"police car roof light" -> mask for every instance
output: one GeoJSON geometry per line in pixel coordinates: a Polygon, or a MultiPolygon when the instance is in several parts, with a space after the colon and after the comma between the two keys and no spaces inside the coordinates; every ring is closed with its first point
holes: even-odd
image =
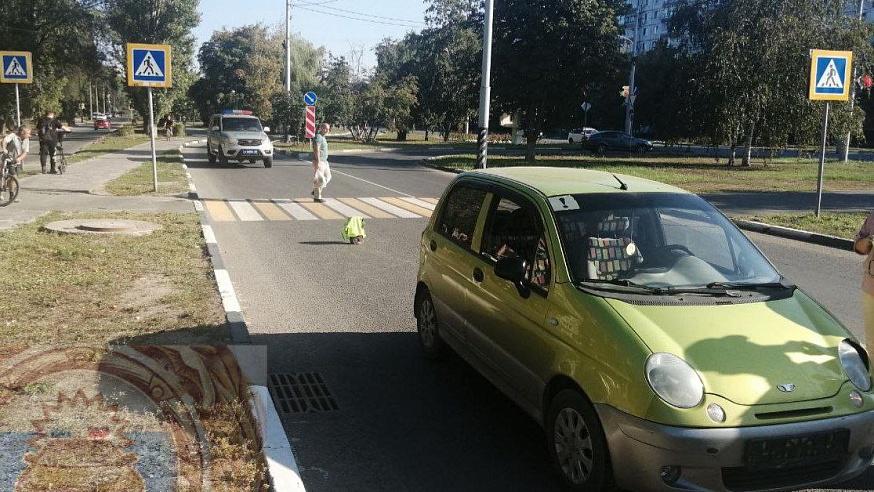
{"type": "Polygon", "coordinates": [[[226,115],[251,115],[253,111],[247,110],[227,109],[221,111],[221,114],[226,115]]]}

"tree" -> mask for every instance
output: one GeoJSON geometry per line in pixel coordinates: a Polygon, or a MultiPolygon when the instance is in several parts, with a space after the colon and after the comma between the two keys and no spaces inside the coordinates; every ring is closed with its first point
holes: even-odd
{"type": "MultiPolygon", "coordinates": [[[[118,66],[126,66],[126,43],[169,44],[172,50],[172,88],[153,91],[157,116],[169,112],[177,98],[185,97],[190,86],[194,81],[193,68],[194,39],[191,32],[198,25],[200,17],[197,11],[198,0],[102,0],[106,21],[112,31],[109,35],[111,50],[118,66]]],[[[132,87],[127,89],[133,106],[141,114],[145,115],[149,113],[147,93],[146,88],[132,87]]],[[[148,122],[144,121],[144,129],[148,122]]]]}
{"type": "Polygon", "coordinates": [[[328,59],[322,73],[319,91],[320,95],[320,107],[322,120],[351,128],[354,124],[356,100],[353,90],[352,77],[352,68],[344,57],[337,58],[329,54],[328,59]]]}
{"type": "Polygon", "coordinates": [[[494,95],[497,109],[516,114],[525,125],[528,146],[525,160],[534,161],[534,146],[540,130],[569,121],[576,116],[585,84],[604,84],[618,80],[620,61],[617,17],[625,11],[625,2],[618,0],[542,0],[534,3],[529,0],[506,0],[495,4],[494,48],[493,61],[494,95]]]}

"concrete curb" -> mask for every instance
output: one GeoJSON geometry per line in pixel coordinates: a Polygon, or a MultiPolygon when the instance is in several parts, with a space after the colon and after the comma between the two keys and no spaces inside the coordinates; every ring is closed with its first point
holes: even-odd
{"type": "MultiPolygon", "coordinates": [[[[796,229],[753,221],[737,219],[732,219],[735,224],[741,229],[759,233],[781,237],[785,238],[839,249],[852,251],[854,242],[853,240],[796,229]]],[[[466,171],[453,168],[445,167],[435,164],[441,159],[430,157],[422,160],[422,165],[434,169],[451,173],[459,174],[466,171]]]]}
{"type": "MultiPolygon", "coordinates": [[[[291,444],[288,440],[268,389],[264,386],[249,385],[250,405],[261,435],[262,449],[267,463],[271,489],[278,492],[305,492],[305,490],[291,444]]],[[[191,140],[179,146],[180,157],[189,185],[188,198],[192,200],[199,216],[204,237],[213,267],[217,285],[233,343],[249,345],[251,341],[247,325],[229,275],[224,265],[214,232],[207,222],[206,212],[201,203],[184,158],[183,148],[203,143],[205,140],[191,140]]]]}
{"type": "Polygon", "coordinates": [[[741,229],[795,240],[839,249],[852,251],[854,241],[849,239],[780,226],[773,225],[759,222],[736,219],[732,219],[741,229]]]}

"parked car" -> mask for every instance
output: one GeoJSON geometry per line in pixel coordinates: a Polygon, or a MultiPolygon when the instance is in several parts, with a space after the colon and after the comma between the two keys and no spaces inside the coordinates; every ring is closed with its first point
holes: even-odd
{"type": "Polygon", "coordinates": [[[272,168],[274,148],[272,142],[267,134],[270,130],[270,127],[262,127],[261,121],[248,110],[227,110],[211,117],[207,134],[207,144],[206,148],[209,162],[214,163],[218,161],[225,165],[230,159],[240,162],[246,160],[253,164],[258,160],[262,160],[266,168],[272,168]]]}
{"type": "Polygon", "coordinates": [[[94,120],[101,118],[105,118],[105,116],[103,113],[99,112],[92,112],[91,116],[93,121],[94,120]]]}
{"type": "Polygon", "coordinates": [[[111,125],[108,119],[104,117],[100,118],[95,118],[93,124],[94,130],[104,129],[111,130],[111,125]]]}
{"type": "Polygon", "coordinates": [[[587,139],[582,142],[583,148],[595,152],[602,154],[609,150],[643,153],[652,150],[653,146],[651,141],[634,137],[623,132],[615,131],[601,131],[593,134],[587,139]]]}
{"type": "Polygon", "coordinates": [[[544,427],[550,458],[565,485],[572,490],[605,490],[614,485],[624,490],[785,490],[820,486],[859,475],[867,469],[874,455],[874,401],[868,353],[837,319],[782,275],[732,222],[702,198],[674,187],[634,177],[590,170],[516,167],[462,173],[449,185],[421,237],[418,275],[413,307],[424,355],[437,359],[449,346],[544,427]]]}
{"type": "Polygon", "coordinates": [[[583,128],[573,129],[568,133],[567,139],[569,144],[582,144],[584,140],[588,139],[591,135],[597,132],[597,130],[588,126],[583,128]]]}

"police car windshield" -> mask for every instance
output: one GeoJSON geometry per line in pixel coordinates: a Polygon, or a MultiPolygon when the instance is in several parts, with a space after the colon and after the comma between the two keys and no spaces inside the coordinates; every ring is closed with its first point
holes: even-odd
{"type": "Polygon", "coordinates": [[[697,195],[674,193],[610,193],[606,194],[581,194],[564,197],[564,203],[572,203],[572,207],[554,213],[568,264],[575,280],[585,282],[604,282],[627,281],[645,287],[674,288],[706,286],[714,283],[746,285],[780,282],[781,277],[769,262],[735,225],[697,195]]]}
{"type": "Polygon", "coordinates": [[[260,121],[254,118],[245,118],[225,117],[222,119],[223,131],[228,132],[261,132],[262,128],[260,121]]]}

